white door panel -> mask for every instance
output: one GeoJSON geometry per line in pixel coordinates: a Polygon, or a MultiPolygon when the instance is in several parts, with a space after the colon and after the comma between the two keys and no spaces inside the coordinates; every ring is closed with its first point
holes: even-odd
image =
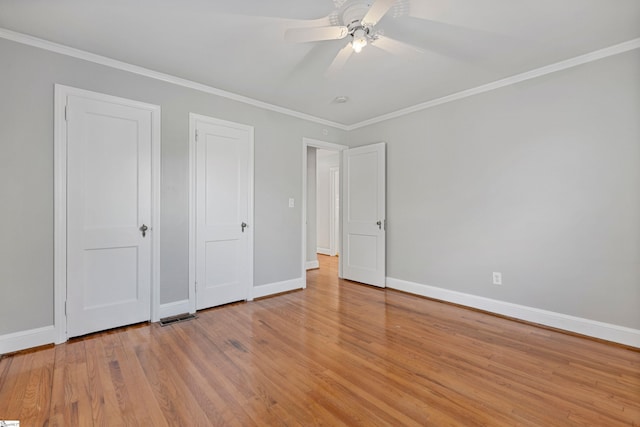
{"type": "Polygon", "coordinates": [[[385,143],[379,143],[343,151],[343,219],[342,277],[347,279],[377,286],[385,287],[385,265],[386,261],[385,246],[386,233],[385,228],[385,143]]]}
{"type": "Polygon", "coordinates": [[[252,204],[252,128],[227,123],[210,119],[202,118],[195,121],[195,256],[196,308],[201,309],[247,299],[252,285],[252,265],[251,243],[252,227],[250,223],[252,204]]]}
{"type": "Polygon", "coordinates": [[[151,246],[150,229],[143,238],[139,228],[143,223],[151,227],[151,171],[152,115],[148,110],[86,97],[68,96],[67,104],[67,333],[71,337],[150,319],[151,267],[151,246]]]}

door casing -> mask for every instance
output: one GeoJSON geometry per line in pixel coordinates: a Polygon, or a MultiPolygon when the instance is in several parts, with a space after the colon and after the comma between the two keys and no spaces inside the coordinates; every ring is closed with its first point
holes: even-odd
{"type": "MultiPolygon", "coordinates": [[[[312,147],[340,152],[350,147],[347,146],[309,138],[303,138],[302,151],[302,216],[301,220],[302,230],[301,267],[302,288],[306,288],[306,259],[307,237],[307,148],[312,147]]],[[[342,274],[342,266],[341,259],[339,259],[339,272],[338,274],[340,278],[342,274]]],[[[340,194],[340,204],[342,204],[342,197],[340,194]]],[[[340,213],[342,210],[342,206],[340,206],[340,213]]],[[[342,247],[339,243],[337,247],[342,247]]],[[[336,224],[340,228],[340,224],[336,224]]]]}
{"type": "Polygon", "coordinates": [[[196,129],[199,121],[222,126],[245,130],[249,133],[249,172],[248,217],[249,231],[248,235],[249,269],[248,275],[250,279],[247,300],[253,300],[254,232],[254,127],[193,113],[189,113],[189,119],[189,269],[188,304],[190,313],[195,313],[197,300],[196,291],[196,207],[196,186],[197,182],[196,169],[196,156],[197,152],[196,145],[196,129]]]}
{"type": "Polygon", "coordinates": [[[161,126],[161,110],[160,106],[57,84],[54,88],[54,318],[55,340],[57,344],[67,341],[66,293],[67,289],[67,143],[66,108],[68,96],[85,97],[105,102],[121,104],[149,111],[152,117],[151,166],[151,225],[152,230],[151,236],[151,321],[158,321],[160,306],[160,204],[161,126]]]}
{"type": "Polygon", "coordinates": [[[330,238],[330,244],[331,256],[335,256],[339,254],[340,250],[339,244],[340,240],[339,229],[339,219],[340,211],[339,207],[340,201],[340,167],[332,167],[329,169],[330,191],[330,238]],[[336,203],[336,198],[338,198],[338,203],[336,203]],[[337,210],[338,215],[335,214],[337,210]]]}

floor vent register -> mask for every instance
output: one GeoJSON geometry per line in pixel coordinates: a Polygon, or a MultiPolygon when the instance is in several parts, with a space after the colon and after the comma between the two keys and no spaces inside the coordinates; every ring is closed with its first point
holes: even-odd
{"type": "Polygon", "coordinates": [[[161,326],[165,326],[177,323],[194,319],[198,318],[195,314],[185,313],[160,319],[160,324],[161,326]]]}

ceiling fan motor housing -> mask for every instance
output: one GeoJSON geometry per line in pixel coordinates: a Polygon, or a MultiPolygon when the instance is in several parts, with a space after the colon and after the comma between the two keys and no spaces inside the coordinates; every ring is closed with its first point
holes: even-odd
{"type": "Polygon", "coordinates": [[[363,27],[361,21],[368,11],[370,6],[370,2],[357,2],[352,4],[351,4],[344,9],[342,16],[343,25],[348,27],[351,33],[359,27],[363,27]]]}

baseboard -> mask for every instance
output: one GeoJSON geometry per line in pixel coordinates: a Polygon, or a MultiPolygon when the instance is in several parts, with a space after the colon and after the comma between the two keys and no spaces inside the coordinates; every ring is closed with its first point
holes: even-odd
{"type": "Polygon", "coordinates": [[[303,281],[301,277],[294,279],[257,286],[253,287],[253,298],[259,298],[279,293],[286,292],[303,288],[303,281]]]}
{"type": "Polygon", "coordinates": [[[160,319],[190,312],[190,307],[189,300],[182,300],[179,301],[163,304],[160,305],[159,314],[159,319],[160,319]]]}
{"type": "Polygon", "coordinates": [[[317,260],[313,261],[307,261],[306,264],[306,270],[315,269],[319,268],[319,261],[317,260]]]}
{"type": "Polygon", "coordinates": [[[403,280],[387,277],[387,287],[393,289],[466,306],[530,322],[564,330],[575,333],[630,346],[640,348],[640,330],[630,328],[545,310],[492,299],[403,280]]]}
{"type": "Polygon", "coordinates": [[[318,247],[316,251],[316,253],[324,255],[333,256],[334,256],[334,253],[328,248],[324,248],[318,247]]]}
{"type": "Polygon", "coordinates": [[[53,343],[55,342],[56,334],[55,327],[53,325],[44,327],[23,331],[8,334],[0,336],[0,354],[5,354],[53,343]]]}

